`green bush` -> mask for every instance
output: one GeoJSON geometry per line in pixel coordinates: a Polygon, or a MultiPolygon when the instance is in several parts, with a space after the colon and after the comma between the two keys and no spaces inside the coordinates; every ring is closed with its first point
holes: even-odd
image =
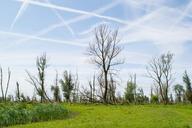
{"type": "Polygon", "coordinates": [[[47,104],[40,104],[36,106],[35,106],[32,111],[33,115],[33,120],[32,120],[33,122],[44,121],[56,119],[61,119],[65,118],[68,114],[68,111],[63,107],[61,105],[51,104],[45,105],[47,104]]]}
{"type": "Polygon", "coordinates": [[[21,104],[7,104],[5,105],[1,104],[0,107],[0,127],[13,125],[18,124],[24,124],[34,122],[45,121],[57,119],[64,119],[68,114],[68,110],[63,107],[63,106],[56,104],[44,104],[28,105],[23,103],[21,104]]]}
{"type": "Polygon", "coordinates": [[[17,124],[23,124],[31,122],[31,118],[32,119],[30,111],[29,111],[26,109],[17,107],[13,106],[15,107],[7,107],[0,109],[0,126],[7,126],[17,124]]]}

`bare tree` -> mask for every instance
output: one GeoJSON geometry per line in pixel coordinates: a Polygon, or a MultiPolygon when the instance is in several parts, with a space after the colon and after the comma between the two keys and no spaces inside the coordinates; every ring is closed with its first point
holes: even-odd
{"type": "Polygon", "coordinates": [[[48,66],[47,61],[47,57],[45,53],[42,56],[38,57],[37,56],[36,65],[38,71],[38,75],[36,76],[31,75],[28,71],[26,71],[29,78],[29,80],[27,80],[28,82],[34,86],[37,92],[37,93],[41,98],[41,102],[48,101],[46,100],[51,101],[47,94],[45,90],[45,71],[48,66]]]}
{"type": "Polygon", "coordinates": [[[116,90],[117,81],[114,79],[112,74],[110,74],[109,88],[108,95],[108,99],[109,99],[111,103],[116,103],[116,98],[115,94],[116,90]]]}
{"type": "Polygon", "coordinates": [[[95,75],[94,75],[92,80],[88,81],[89,86],[85,88],[83,86],[80,92],[81,94],[81,100],[84,102],[90,102],[91,103],[96,102],[97,98],[96,100],[96,87],[95,89],[96,85],[96,79],[95,75]]]}
{"type": "Polygon", "coordinates": [[[169,102],[168,93],[169,90],[168,90],[170,86],[172,81],[173,81],[172,67],[173,61],[173,53],[172,55],[169,51],[167,54],[163,54],[158,58],[153,58],[147,67],[147,69],[148,77],[152,79],[159,88],[159,91],[161,96],[161,100],[166,104],[169,102]]]}
{"type": "Polygon", "coordinates": [[[72,92],[73,102],[79,102],[79,83],[80,85],[79,81],[78,72],[76,72],[76,75],[74,77],[74,88],[72,92]]]}
{"type": "Polygon", "coordinates": [[[108,101],[107,96],[109,89],[109,82],[110,76],[108,75],[114,71],[114,66],[118,65],[123,63],[123,61],[119,59],[118,60],[118,56],[122,50],[122,49],[119,45],[118,34],[118,30],[113,31],[106,25],[100,25],[99,27],[95,29],[95,37],[94,42],[89,44],[89,47],[87,52],[90,57],[92,62],[97,65],[97,66],[101,71],[104,74],[102,75],[104,78],[104,86],[103,99],[106,104],[108,101]]]}
{"type": "Polygon", "coordinates": [[[90,93],[90,100],[91,102],[95,102],[96,100],[96,93],[95,95],[96,91],[95,93],[96,89],[95,87],[96,85],[96,81],[95,76],[94,74],[92,81],[89,81],[90,93]]]}
{"type": "Polygon", "coordinates": [[[20,86],[18,82],[16,82],[16,101],[19,101],[20,103],[21,99],[20,86]]]}
{"type": "Polygon", "coordinates": [[[9,87],[10,80],[11,76],[11,72],[9,68],[8,69],[8,78],[7,79],[5,92],[4,93],[3,82],[3,70],[1,66],[0,69],[0,80],[1,90],[2,96],[2,100],[6,102],[7,99],[7,95],[9,87]]]}

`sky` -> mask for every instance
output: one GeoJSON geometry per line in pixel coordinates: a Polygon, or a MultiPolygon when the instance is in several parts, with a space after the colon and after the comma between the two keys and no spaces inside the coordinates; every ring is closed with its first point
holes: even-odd
{"type": "Polygon", "coordinates": [[[85,53],[88,45],[93,41],[93,29],[101,24],[107,24],[113,29],[119,29],[119,34],[120,44],[124,48],[120,56],[125,60],[125,64],[118,67],[119,71],[119,83],[118,92],[122,92],[130,75],[136,73],[138,86],[143,88],[147,95],[153,83],[150,79],[146,77],[146,66],[152,58],[168,51],[174,53],[174,67],[173,71],[175,80],[173,84],[182,84],[182,75],[186,69],[192,77],[192,60],[191,56],[192,52],[192,0],[77,0],[0,0],[0,64],[3,68],[4,72],[4,82],[6,82],[6,76],[7,68],[10,67],[12,74],[9,94],[13,94],[16,88],[16,81],[20,82],[21,90],[27,95],[33,95],[33,87],[25,81],[27,78],[26,69],[35,75],[36,71],[35,65],[36,57],[43,53],[47,53],[49,65],[46,76],[47,90],[49,90],[50,85],[54,83],[55,75],[57,70],[61,77],[64,70],[70,71],[74,74],[78,72],[81,86],[86,86],[88,82],[97,71],[96,67],[90,63],[88,58],[85,53]]]}

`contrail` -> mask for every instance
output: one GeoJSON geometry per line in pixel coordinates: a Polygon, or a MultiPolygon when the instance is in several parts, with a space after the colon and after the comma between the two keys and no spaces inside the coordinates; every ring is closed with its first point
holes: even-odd
{"type": "MultiPolygon", "coordinates": [[[[73,36],[75,36],[75,33],[69,24],[66,24],[65,20],[63,18],[58,12],[58,11],[52,8],[51,8],[56,15],[61,21],[61,23],[63,23],[66,28],[70,31],[73,36]]],[[[47,1],[47,3],[51,4],[49,0],[45,0],[46,3],[47,1]]]]}
{"type": "MultiPolygon", "coordinates": [[[[60,6],[48,3],[44,3],[36,1],[29,1],[30,4],[39,6],[49,8],[51,8],[63,11],[74,13],[85,15],[89,15],[95,17],[108,20],[119,23],[124,24],[125,24],[127,23],[123,20],[113,17],[101,15],[97,14],[97,13],[85,11],[71,8],[66,7],[62,6],[60,6]]],[[[22,2],[25,0],[17,0],[16,1],[22,2]]]]}
{"type": "Polygon", "coordinates": [[[50,42],[60,44],[72,45],[73,46],[85,47],[88,45],[84,44],[79,43],[81,42],[77,43],[76,43],[69,41],[58,40],[49,38],[44,38],[40,37],[32,36],[26,34],[16,33],[12,32],[0,31],[0,34],[4,34],[8,35],[15,36],[23,38],[28,38],[37,40],[50,42]]]}
{"type": "MultiPolygon", "coordinates": [[[[84,20],[88,19],[92,17],[91,15],[80,15],[82,16],[77,16],[77,17],[67,21],[65,23],[61,22],[57,23],[47,27],[34,35],[34,36],[38,36],[36,37],[44,35],[49,32],[59,27],[62,27],[66,25],[66,24],[69,25],[73,23],[74,23],[84,20]]],[[[122,0],[117,0],[101,8],[94,10],[93,13],[95,13],[99,14],[104,12],[114,7],[120,3],[121,1],[122,0]]],[[[30,38],[27,38],[17,41],[17,44],[30,40],[30,38]]]]}
{"type": "MultiPolygon", "coordinates": [[[[143,18],[138,18],[140,19],[132,22],[125,21],[123,22],[126,22],[126,26],[124,28],[120,29],[120,32],[125,32],[133,28],[134,27],[138,26],[143,28],[147,28],[147,29],[155,32],[159,32],[161,33],[163,32],[159,31],[156,29],[146,26],[141,25],[141,23],[151,18],[154,14],[162,9],[163,8],[158,9],[149,14],[144,16],[143,18]]],[[[57,24],[52,25],[49,27],[37,33],[35,36],[41,36],[55,29],[56,28],[64,26],[64,25],[62,22],[57,24]]],[[[83,16],[79,16],[75,18],[65,22],[66,24],[70,24],[75,23],[79,21],[87,19],[93,16],[87,15],[81,15],[83,16]]],[[[92,12],[96,13],[101,13],[107,9],[109,9],[118,4],[119,1],[116,2],[118,3],[113,3],[107,6],[107,8],[105,7],[101,8],[92,12]]],[[[17,44],[19,44],[26,41],[30,40],[30,38],[25,38],[27,39],[23,39],[17,42],[17,44]]]]}
{"type": "MultiPolygon", "coordinates": [[[[103,7],[93,11],[91,12],[99,14],[104,12],[114,7],[121,2],[119,1],[121,0],[117,1],[119,0],[116,1],[111,3],[103,7]]],[[[92,15],[82,15],[77,17],[72,19],[65,22],[67,24],[71,24],[84,20],[88,19],[92,17],[92,15]]],[[[52,25],[47,28],[49,29],[46,29],[42,30],[42,34],[44,32],[45,33],[50,31],[56,28],[64,26],[64,23],[60,22],[62,23],[57,23],[52,25]]]]}
{"type": "Polygon", "coordinates": [[[89,33],[93,32],[94,29],[99,26],[103,24],[109,25],[111,23],[109,22],[102,21],[102,22],[97,23],[92,26],[88,29],[83,31],[84,32],[82,32],[77,35],[82,35],[91,34],[89,33]]]}
{"type": "Polygon", "coordinates": [[[172,31],[177,24],[182,20],[183,20],[184,17],[187,16],[188,13],[191,8],[192,4],[192,1],[191,1],[184,10],[181,14],[179,18],[178,17],[178,21],[177,19],[171,27],[170,26],[170,31],[172,31]]]}
{"type": "Polygon", "coordinates": [[[30,1],[31,0],[23,0],[23,2],[18,12],[11,25],[10,29],[12,30],[14,26],[19,18],[19,16],[20,18],[28,6],[30,1]]]}

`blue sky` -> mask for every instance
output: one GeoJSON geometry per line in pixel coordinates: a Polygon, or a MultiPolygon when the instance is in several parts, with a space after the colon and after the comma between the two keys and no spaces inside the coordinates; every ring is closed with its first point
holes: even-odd
{"type": "Polygon", "coordinates": [[[15,82],[18,81],[21,83],[22,89],[27,94],[32,94],[32,88],[26,81],[27,77],[25,71],[27,69],[35,74],[35,61],[36,57],[44,52],[46,52],[49,57],[49,63],[50,65],[47,72],[47,89],[49,89],[51,83],[53,83],[56,69],[57,69],[61,75],[63,70],[71,70],[74,74],[78,71],[81,84],[85,86],[93,74],[96,70],[95,66],[90,64],[86,55],[84,54],[88,44],[93,40],[93,34],[92,30],[99,25],[104,23],[109,25],[114,29],[119,28],[119,37],[121,40],[121,44],[124,48],[121,57],[125,59],[125,64],[119,67],[121,69],[119,73],[121,86],[118,90],[121,91],[130,75],[128,74],[136,73],[138,78],[138,85],[143,88],[147,94],[152,83],[153,82],[144,76],[146,72],[145,67],[151,58],[165,52],[170,51],[175,54],[174,63],[174,72],[176,80],[173,83],[182,83],[181,77],[185,69],[192,73],[192,60],[191,56],[192,52],[192,1],[188,0],[77,0],[0,0],[0,63],[6,72],[7,67],[12,68],[12,79],[10,93],[13,93],[15,89],[15,82]]]}

